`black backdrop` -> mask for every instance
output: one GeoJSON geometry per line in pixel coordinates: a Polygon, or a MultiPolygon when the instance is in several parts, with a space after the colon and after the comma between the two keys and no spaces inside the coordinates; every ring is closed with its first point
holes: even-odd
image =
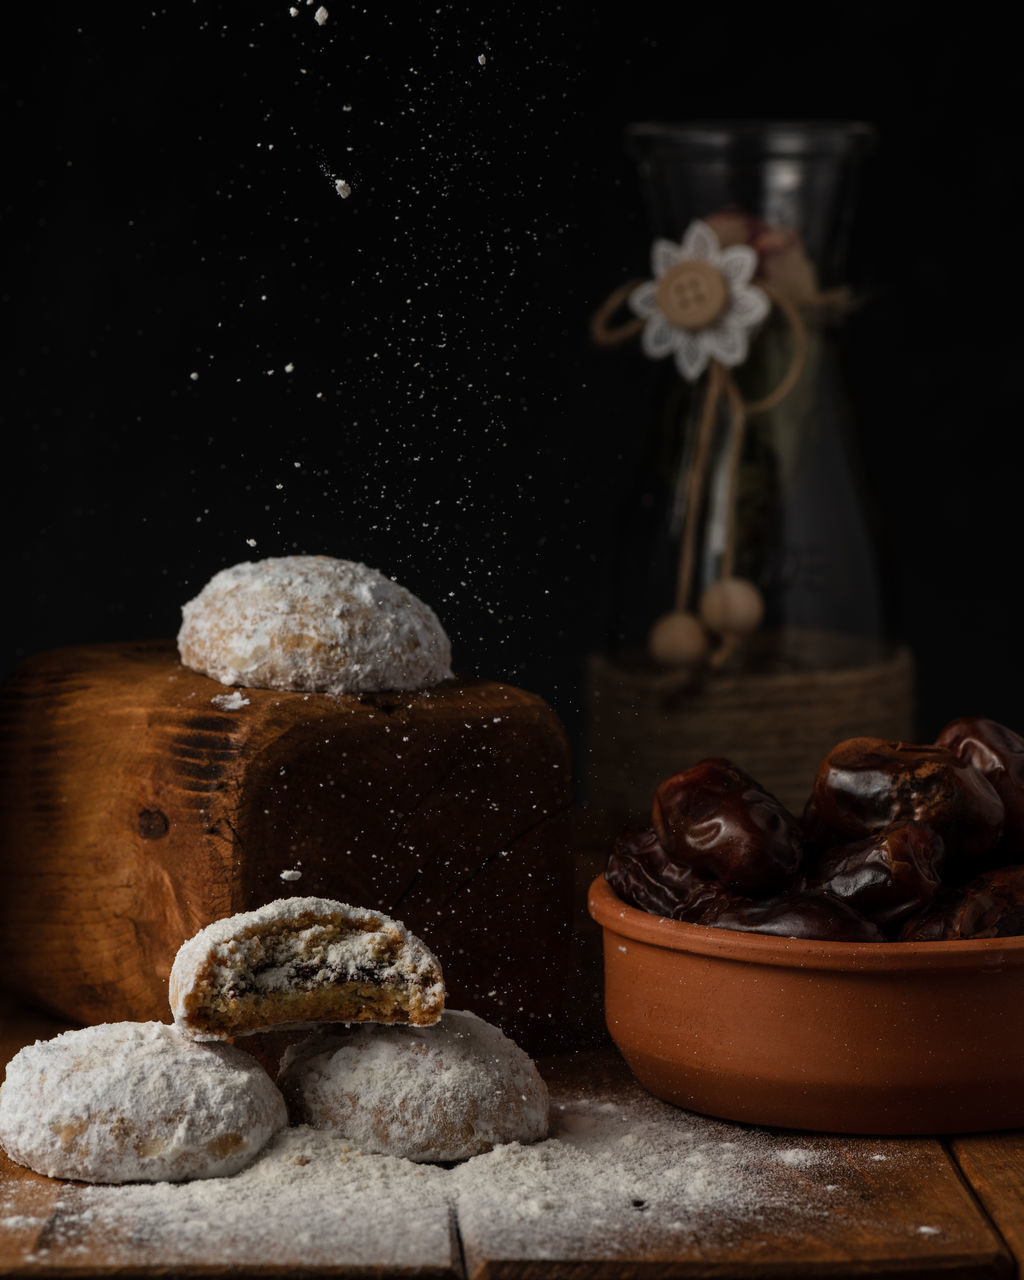
{"type": "Polygon", "coordinates": [[[386,571],[434,604],[453,638],[458,670],[511,680],[544,693],[581,738],[581,657],[601,640],[613,511],[636,461],[639,430],[628,363],[588,348],[586,316],[617,282],[647,270],[645,227],[634,172],[619,142],[629,120],[720,116],[851,117],[871,121],[879,132],[856,222],[852,272],[871,300],[848,324],[844,342],[893,631],[914,646],[920,670],[920,733],[930,735],[954,714],[987,713],[1024,729],[1024,694],[1017,668],[1019,286],[1018,89],[1010,42],[976,6],[968,28],[942,26],[932,6],[621,6],[607,12],[579,4],[347,4],[330,0],[322,27],[304,0],[207,0],[162,6],[50,4],[4,11],[4,276],[0,286],[15,332],[3,342],[6,599],[1,675],[22,655],[63,643],[174,634],[180,605],[220,567],[245,559],[307,550],[363,560],[386,571]]]}

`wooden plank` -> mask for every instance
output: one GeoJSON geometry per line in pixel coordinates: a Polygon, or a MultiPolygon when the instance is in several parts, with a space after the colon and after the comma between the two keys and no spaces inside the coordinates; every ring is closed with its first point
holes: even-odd
{"type": "Polygon", "coordinates": [[[626,1280],[630,1278],[791,1276],[796,1277],[888,1276],[1007,1277],[1015,1271],[1008,1251],[975,1202],[942,1144],[926,1138],[846,1138],[757,1129],[697,1117],[657,1102],[629,1081],[608,1054],[551,1073],[558,1140],[509,1157],[506,1179],[476,1177],[471,1161],[458,1174],[457,1208],[469,1280],[626,1280]]]}
{"type": "MultiPolygon", "coordinates": [[[[0,1150],[0,1275],[22,1275],[26,1259],[32,1257],[52,1226],[62,1183],[37,1175],[14,1164],[0,1150]]],[[[4,1067],[19,1049],[37,1039],[47,1039],[69,1028],[69,1023],[18,1006],[8,994],[0,990],[0,1064],[4,1067]]]]}
{"type": "Polygon", "coordinates": [[[30,1259],[39,1256],[38,1251],[51,1230],[57,1211],[57,1203],[63,1188],[61,1183],[35,1174],[14,1164],[0,1150],[0,1276],[24,1275],[30,1268],[30,1259]]]}
{"type": "MultiPolygon", "coordinates": [[[[461,1280],[461,1262],[450,1209],[445,1194],[436,1188],[423,1194],[411,1189],[414,1171],[382,1197],[372,1169],[361,1186],[358,1173],[338,1181],[336,1199],[323,1199],[320,1181],[311,1190],[303,1186],[299,1166],[287,1181],[288,1148],[270,1155],[273,1207],[261,1201],[269,1175],[259,1162],[237,1177],[180,1184],[139,1184],[105,1187],[38,1179],[0,1156],[0,1276],[178,1275],[196,1280],[206,1276],[327,1277],[360,1280],[370,1276],[392,1280],[461,1280]]],[[[362,1157],[364,1163],[378,1166],[384,1158],[362,1157]]]]}
{"type": "Polygon", "coordinates": [[[115,1275],[249,1276],[334,1277],[356,1280],[369,1276],[405,1279],[460,1280],[461,1264],[449,1202],[442,1188],[431,1185],[431,1171],[422,1171],[424,1189],[415,1188],[416,1168],[410,1164],[398,1180],[392,1167],[381,1175],[388,1158],[351,1156],[352,1171],[337,1180],[336,1198],[324,1198],[320,1173],[303,1183],[304,1168],[294,1163],[286,1142],[236,1177],[188,1183],[97,1187],[39,1178],[0,1155],[0,1276],[115,1275]]]}
{"type": "MultiPolygon", "coordinates": [[[[139,1275],[249,1275],[456,1280],[462,1272],[457,1223],[469,1280],[660,1280],[669,1276],[748,1280],[754,1277],[934,1276],[960,1280],[1000,1280],[1015,1273],[1011,1257],[942,1143],[928,1139],[850,1139],[753,1128],[697,1117],[660,1103],[634,1084],[615,1052],[599,1050],[556,1058],[541,1064],[553,1092],[554,1137],[530,1148],[511,1145],[447,1170],[359,1155],[331,1136],[316,1150],[308,1131],[288,1131],[266,1159],[236,1178],[181,1186],[90,1187],[45,1179],[0,1158],[0,1276],[139,1275]],[[325,1196],[323,1159],[336,1159],[325,1196]]],[[[958,1140],[956,1156],[1012,1245],[1021,1249],[1022,1138],[1014,1136],[958,1140]]],[[[52,1019],[8,1011],[0,1020],[0,1052],[61,1029],[52,1019]]]]}
{"type": "MultiPolygon", "coordinates": [[[[450,1201],[443,1184],[444,1171],[378,1156],[362,1156],[340,1138],[289,1129],[248,1169],[235,1177],[172,1185],[90,1186],[41,1177],[0,1155],[0,1276],[176,1275],[198,1280],[205,1276],[378,1277],[461,1280],[461,1259],[450,1201]],[[324,1196],[326,1174],[332,1194],[324,1196]]],[[[20,1010],[9,1002],[0,1005],[0,1051],[5,1061],[24,1044],[56,1034],[68,1025],[43,1015],[20,1010]]]]}
{"type": "Polygon", "coordinates": [[[950,1145],[964,1176],[1019,1262],[1024,1265],[1024,1131],[972,1135],[955,1138],[950,1145]]]}

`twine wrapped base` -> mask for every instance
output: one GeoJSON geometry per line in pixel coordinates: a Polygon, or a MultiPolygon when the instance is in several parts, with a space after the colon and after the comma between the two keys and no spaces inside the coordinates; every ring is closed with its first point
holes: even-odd
{"type": "MultiPolygon", "coordinates": [[[[677,673],[618,665],[602,653],[588,658],[586,688],[588,720],[586,802],[613,831],[628,823],[647,823],[656,784],[666,777],[710,756],[729,756],[799,816],[810,793],[816,769],[826,752],[840,740],[862,735],[912,741],[914,734],[914,663],[905,647],[856,665],[830,665],[771,674],[748,673],[710,677],[697,684],[683,681],[677,673]]],[[[852,659],[848,641],[817,635],[810,643],[819,651],[852,659]]]]}

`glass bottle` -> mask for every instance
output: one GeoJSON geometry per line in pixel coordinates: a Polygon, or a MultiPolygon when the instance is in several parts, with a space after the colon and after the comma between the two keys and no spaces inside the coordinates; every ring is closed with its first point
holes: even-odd
{"type": "MultiPolygon", "coordinates": [[[[835,331],[850,300],[845,271],[846,248],[861,160],[871,141],[871,129],[862,123],[729,122],[635,124],[627,130],[627,146],[637,164],[652,237],[679,242],[695,218],[710,224],[721,244],[750,243],[758,254],[755,278],[789,301],[801,320],[806,343],[794,385],[772,409],[747,413],[738,439],[734,407],[720,399],[703,461],[697,460],[696,425],[708,387],[706,373],[690,384],[669,359],[650,363],[659,387],[653,430],[619,538],[608,647],[615,662],[639,669],[665,667],[651,654],[650,632],[659,619],[677,609],[697,616],[707,587],[726,575],[756,586],[764,614],[742,642],[720,648],[707,670],[775,672],[854,665],[879,660],[885,640],[876,560],[860,491],[855,441],[835,351],[835,331]],[[681,595],[680,565],[687,557],[693,562],[681,595]]],[[[753,405],[779,383],[794,361],[796,334],[786,312],[775,306],[751,340],[746,360],[729,371],[742,400],[753,405]]]]}

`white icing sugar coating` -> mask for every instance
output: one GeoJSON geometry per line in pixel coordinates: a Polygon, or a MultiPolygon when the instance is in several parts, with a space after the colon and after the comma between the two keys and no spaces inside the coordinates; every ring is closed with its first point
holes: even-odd
{"type": "Polygon", "coordinates": [[[313,896],[276,899],[260,908],[215,921],[181,945],[170,973],[169,995],[176,1026],[198,1039],[219,1038],[324,1021],[407,1021],[419,1024],[435,1023],[443,1010],[445,991],[440,963],[431,951],[401,923],[376,911],[313,896]]]}
{"type": "Polygon", "coordinates": [[[243,1169],[288,1120],[280,1090],[254,1058],[228,1045],[199,1045],[166,1024],[125,1022],[90,1026],[24,1047],[11,1060],[0,1096],[0,1143],[12,1160],[47,1176],[101,1183],[180,1181],[229,1175],[243,1169]]]}
{"type": "Polygon", "coordinates": [[[278,1082],[287,1100],[293,1121],[339,1132],[366,1152],[434,1162],[464,1160],[506,1143],[532,1143],[548,1135],[549,1105],[548,1089],[529,1056],[499,1029],[470,1012],[446,1010],[437,1024],[427,1028],[372,1025],[352,1027],[342,1033],[317,1035],[286,1052],[278,1082]]]}
{"type": "Polygon", "coordinates": [[[182,623],[177,639],[182,664],[226,685],[334,694],[413,690],[432,686],[452,675],[450,642],[433,610],[416,596],[376,570],[359,563],[322,556],[289,556],[242,563],[218,572],[196,596],[182,607],[182,623]]]}

